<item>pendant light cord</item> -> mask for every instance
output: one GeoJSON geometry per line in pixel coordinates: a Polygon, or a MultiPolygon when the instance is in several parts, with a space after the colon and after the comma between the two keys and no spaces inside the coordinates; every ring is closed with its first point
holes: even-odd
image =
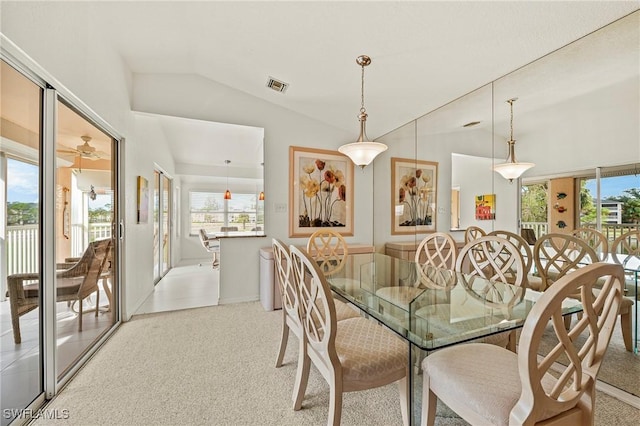
{"type": "Polygon", "coordinates": [[[510,105],[510,140],[513,141],[513,102],[516,100],[514,99],[509,99],[511,100],[507,101],[510,105]]]}
{"type": "Polygon", "coordinates": [[[360,112],[362,113],[366,112],[366,110],[364,106],[364,72],[365,66],[363,63],[361,66],[361,107],[360,112]]]}

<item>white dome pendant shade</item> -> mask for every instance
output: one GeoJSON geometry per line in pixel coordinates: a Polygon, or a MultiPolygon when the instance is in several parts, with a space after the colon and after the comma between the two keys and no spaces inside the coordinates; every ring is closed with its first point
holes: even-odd
{"type": "Polygon", "coordinates": [[[355,142],[343,145],[338,148],[339,152],[349,157],[353,163],[363,169],[373,161],[377,155],[387,150],[388,147],[382,143],[369,141],[366,135],[366,120],[368,116],[364,104],[364,67],[371,63],[371,59],[365,55],[361,55],[355,60],[362,67],[361,82],[361,107],[359,116],[360,128],[360,134],[358,140],[355,142]]]}
{"type": "Polygon", "coordinates": [[[515,155],[515,141],[513,137],[513,104],[518,98],[514,98],[507,101],[510,105],[510,138],[508,142],[508,156],[505,162],[500,164],[494,165],[493,170],[497,172],[506,179],[507,179],[511,182],[515,179],[517,179],[527,170],[535,166],[535,163],[518,162],[515,155]]]}

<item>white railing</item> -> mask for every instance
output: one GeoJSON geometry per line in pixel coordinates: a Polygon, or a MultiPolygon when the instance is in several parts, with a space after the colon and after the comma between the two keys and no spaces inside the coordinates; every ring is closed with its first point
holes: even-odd
{"type": "MultiPolygon", "coordinates": [[[[621,235],[628,232],[640,229],[640,224],[601,224],[601,231],[605,236],[611,242],[621,235]]],[[[547,222],[522,222],[522,228],[529,228],[533,229],[537,238],[548,233],[549,228],[547,222]]],[[[585,224],[581,226],[591,228],[596,228],[596,224],[585,224]]]]}
{"type": "MultiPolygon", "coordinates": [[[[37,272],[39,267],[38,254],[39,241],[38,238],[39,234],[38,225],[27,225],[7,226],[6,244],[7,262],[7,268],[6,275],[18,273],[24,273],[37,272]]],[[[89,242],[100,239],[111,238],[111,223],[90,223],[88,228],[89,242]]],[[[73,244],[71,256],[81,256],[85,247],[83,235],[84,231],[82,225],[74,225],[72,228],[72,240],[73,244]]]]}
{"type": "Polygon", "coordinates": [[[537,238],[548,233],[548,226],[547,222],[523,222],[522,224],[522,228],[526,228],[533,229],[535,234],[537,238]]]}
{"type": "Polygon", "coordinates": [[[39,263],[38,260],[39,233],[37,224],[27,225],[7,226],[6,244],[7,262],[7,275],[18,273],[37,272],[39,263]]]}
{"type": "Polygon", "coordinates": [[[92,242],[96,240],[111,238],[111,234],[112,226],[111,222],[105,222],[101,223],[89,223],[89,242],[92,242]]]}

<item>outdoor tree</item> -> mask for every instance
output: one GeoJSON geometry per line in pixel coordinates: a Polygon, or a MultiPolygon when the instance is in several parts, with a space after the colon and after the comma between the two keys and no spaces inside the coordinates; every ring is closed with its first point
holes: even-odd
{"type": "MultiPolygon", "coordinates": [[[[595,201],[589,190],[586,186],[587,180],[582,178],[581,182],[580,195],[580,221],[581,225],[592,224],[596,223],[597,214],[597,210],[595,201]]],[[[601,208],[601,219],[603,223],[606,223],[610,211],[606,208],[601,208]]]]}
{"type": "Polygon", "coordinates": [[[525,185],[522,186],[522,222],[547,222],[548,198],[548,187],[546,182],[544,183],[525,185]]]}
{"type": "Polygon", "coordinates": [[[248,214],[239,214],[235,219],[234,223],[235,222],[238,223],[242,223],[243,227],[243,231],[246,227],[246,223],[250,222],[250,218],[248,214]]]}
{"type": "Polygon", "coordinates": [[[622,223],[640,223],[640,188],[632,188],[623,191],[623,195],[609,198],[612,200],[618,201],[623,203],[622,210],[622,223]]]}
{"type": "Polygon", "coordinates": [[[10,226],[15,225],[34,224],[38,223],[38,203],[13,202],[7,203],[7,225],[10,226]]]}

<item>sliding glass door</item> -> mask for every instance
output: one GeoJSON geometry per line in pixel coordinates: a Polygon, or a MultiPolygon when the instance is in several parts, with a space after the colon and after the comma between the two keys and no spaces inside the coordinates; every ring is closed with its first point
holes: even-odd
{"type": "Polygon", "coordinates": [[[112,234],[115,219],[114,202],[116,198],[114,171],[114,139],[72,107],[59,100],[57,104],[56,165],[56,209],[55,213],[56,269],[56,306],[57,368],[58,376],[62,377],[95,342],[112,327],[116,318],[114,314],[115,265],[113,255],[116,242],[112,234]]]}
{"type": "Polygon", "coordinates": [[[171,220],[172,211],[171,207],[172,201],[172,181],[166,174],[159,170],[155,170],[154,173],[154,242],[154,282],[157,283],[168,271],[171,267],[170,257],[171,251],[171,220]]]}
{"type": "Polygon", "coordinates": [[[45,400],[52,397],[90,355],[100,341],[113,329],[119,318],[118,256],[120,241],[114,230],[119,229],[118,200],[118,158],[119,142],[101,121],[75,106],[72,95],[57,91],[12,56],[6,57],[4,48],[0,65],[0,324],[1,425],[27,420],[45,400]]]}
{"type": "Polygon", "coordinates": [[[30,405],[43,391],[43,366],[41,294],[41,208],[42,193],[41,180],[41,157],[42,137],[41,133],[43,89],[2,60],[0,67],[1,130],[0,139],[0,315],[2,319],[0,334],[1,387],[0,391],[2,414],[1,424],[5,425],[22,415],[22,409],[30,405]],[[19,276],[23,276],[29,280],[15,280],[19,276]]]}

